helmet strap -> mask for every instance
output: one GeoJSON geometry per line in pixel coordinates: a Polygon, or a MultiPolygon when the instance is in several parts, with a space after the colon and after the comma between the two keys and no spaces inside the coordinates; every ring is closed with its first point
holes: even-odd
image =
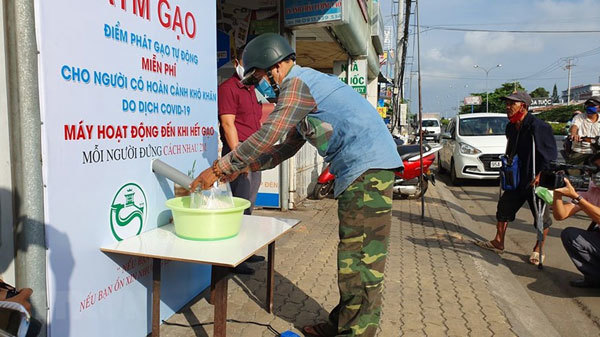
{"type": "Polygon", "coordinates": [[[280,92],[279,86],[274,79],[271,70],[268,70],[267,72],[267,76],[270,84],[273,90],[276,95],[276,97],[278,97],[280,92]]]}

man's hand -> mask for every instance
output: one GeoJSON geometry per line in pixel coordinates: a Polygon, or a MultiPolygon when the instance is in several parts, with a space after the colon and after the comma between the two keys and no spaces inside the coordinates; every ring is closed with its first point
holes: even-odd
{"type": "Polygon", "coordinates": [[[196,177],[190,186],[190,190],[193,192],[196,191],[198,187],[203,190],[209,189],[217,180],[217,178],[212,169],[212,167],[210,167],[201,172],[200,174],[197,178],[196,177]]]}
{"type": "Polygon", "coordinates": [[[224,177],[224,178],[220,180],[224,182],[229,182],[233,181],[239,177],[241,175],[247,175],[250,170],[248,166],[240,171],[237,171],[231,174],[224,177]]]}
{"type": "Polygon", "coordinates": [[[0,300],[3,301],[19,303],[31,314],[31,303],[28,301],[34,291],[30,288],[22,288],[18,293],[18,294],[9,298],[6,298],[7,294],[7,290],[4,289],[0,289],[0,300]]]}
{"type": "Polygon", "coordinates": [[[538,186],[539,184],[540,177],[541,173],[538,173],[535,178],[531,181],[530,186],[538,186]]]}
{"type": "Polygon", "coordinates": [[[565,181],[566,186],[554,190],[554,193],[558,193],[561,195],[563,195],[573,199],[578,197],[578,194],[570,182],[567,178],[564,178],[564,183],[565,181]]]}

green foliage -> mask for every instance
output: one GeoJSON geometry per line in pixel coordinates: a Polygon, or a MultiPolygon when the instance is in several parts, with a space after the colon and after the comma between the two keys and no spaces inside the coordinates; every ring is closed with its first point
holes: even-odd
{"type": "Polygon", "coordinates": [[[447,126],[449,124],[450,120],[451,119],[442,118],[440,122],[441,122],[442,126],[447,126]]]}
{"type": "Polygon", "coordinates": [[[550,124],[553,130],[554,135],[567,135],[567,131],[566,127],[567,123],[554,123],[550,124]]]}
{"type": "Polygon", "coordinates": [[[540,113],[537,117],[543,120],[550,122],[554,122],[565,123],[569,121],[572,117],[574,111],[578,110],[583,112],[583,105],[572,105],[568,106],[560,106],[540,113]]]}
{"type": "Polygon", "coordinates": [[[557,88],[556,83],[553,88],[552,99],[552,103],[558,103],[559,100],[557,88]]]}
{"type": "Polygon", "coordinates": [[[533,98],[544,98],[549,97],[550,94],[549,93],[546,89],[542,87],[538,87],[531,92],[530,95],[533,98]]]}
{"type": "MultiPolygon", "coordinates": [[[[503,97],[508,95],[516,90],[523,91],[525,90],[519,82],[509,82],[502,84],[502,86],[489,93],[489,113],[505,113],[506,109],[505,104],[501,99],[503,97]]],[[[478,106],[474,106],[474,112],[486,112],[486,93],[485,92],[481,93],[471,93],[471,95],[476,96],[482,96],[482,104],[478,106]]],[[[460,112],[462,114],[467,113],[471,113],[471,106],[466,106],[462,105],[460,112]]]]}

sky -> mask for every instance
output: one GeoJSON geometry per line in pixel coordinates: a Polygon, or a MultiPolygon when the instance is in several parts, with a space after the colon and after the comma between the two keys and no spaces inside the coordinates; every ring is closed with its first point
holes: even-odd
{"type": "MultiPolygon", "coordinates": [[[[486,92],[486,73],[481,68],[489,69],[487,85],[490,92],[504,83],[518,80],[528,92],[542,86],[552,94],[553,85],[557,85],[559,96],[568,86],[568,71],[564,69],[568,57],[573,56],[571,76],[571,86],[600,83],[600,33],[559,34],[459,31],[431,29],[426,26],[438,26],[463,29],[512,30],[545,31],[566,30],[571,31],[600,30],[600,0],[420,0],[419,4],[421,32],[420,37],[420,50],[423,112],[438,112],[447,117],[455,115],[457,107],[464,97],[473,92],[486,92]],[[472,67],[479,64],[479,69],[472,67]]],[[[405,86],[406,98],[411,100],[411,112],[418,112],[417,69],[417,49],[413,37],[417,27],[411,26],[411,34],[407,51],[407,69],[405,86]],[[411,69],[415,72],[410,82],[411,69]]],[[[396,25],[391,13],[396,13],[396,5],[390,0],[380,0],[385,25],[396,25]]]]}

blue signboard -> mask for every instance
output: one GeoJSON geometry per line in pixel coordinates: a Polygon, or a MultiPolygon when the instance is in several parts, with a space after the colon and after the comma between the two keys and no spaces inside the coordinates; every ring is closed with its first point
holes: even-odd
{"type": "Polygon", "coordinates": [[[230,35],[220,30],[217,30],[217,68],[219,68],[230,61],[230,35]]]}
{"type": "Polygon", "coordinates": [[[286,26],[291,26],[307,24],[324,23],[334,21],[339,21],[343,19],[342,0],[285,0],[284,20],[286,26]]]}

